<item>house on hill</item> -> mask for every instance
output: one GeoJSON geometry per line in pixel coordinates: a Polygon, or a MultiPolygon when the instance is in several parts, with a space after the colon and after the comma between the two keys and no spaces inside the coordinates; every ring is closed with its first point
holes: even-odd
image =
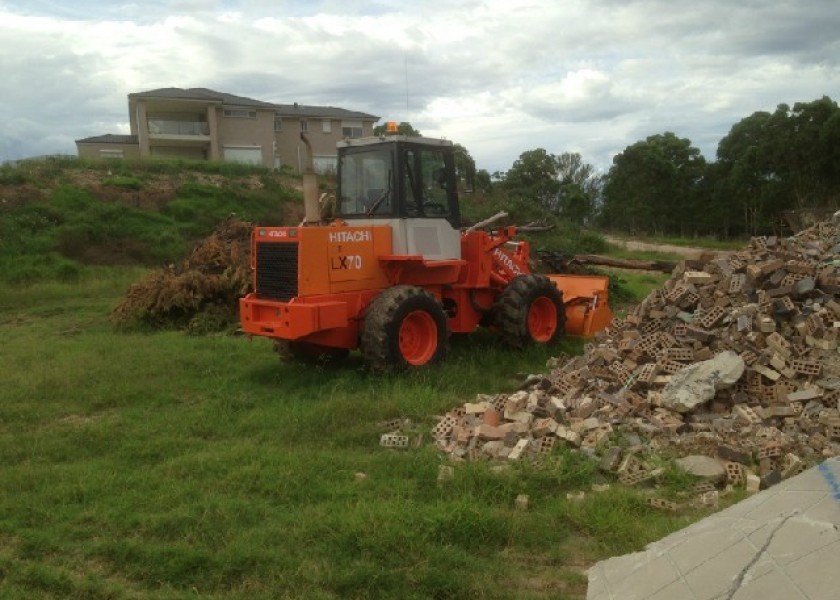
{"type": "Polygon", "coordinates": [[[171,157],[194,160],[221,160],[261,165],[277,168],[286,164],[301,173],[306,166],[306,148],[300,137],[300,132],[306,132],[312,147],[315,170],[322,173],[336,168],[336,142],[346,138],[373,136],[373,126],[380,117],[341,108],[295,104],[276,104],[203,88],[162,88],[127,95],[131,135],[107,134],[76,140],[79,158],[124,158],[171,157]]]}

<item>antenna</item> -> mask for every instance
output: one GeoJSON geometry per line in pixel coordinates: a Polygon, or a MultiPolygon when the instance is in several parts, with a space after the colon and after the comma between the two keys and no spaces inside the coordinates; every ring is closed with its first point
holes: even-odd
{"type": "Polygon", "coordinates": [[[409,114],[408,116],[409,110],[409,99],[408,80],[407,57],[407,53],[404,52],[404,66],[405,88],[405,92],[406,114],[406,120],[408,120],[409,114]]]}

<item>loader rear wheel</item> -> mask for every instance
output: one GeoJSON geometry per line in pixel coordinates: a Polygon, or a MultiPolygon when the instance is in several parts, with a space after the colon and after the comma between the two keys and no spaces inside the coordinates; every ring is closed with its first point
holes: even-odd
{"type": "Polygon", "coordinates": [[[499,296],[493,308],[494,323],[499,329],[506,342],[514,347],[522,347],[529,343],[545,344],[553,342],[563,334],[565,322],[565,311],[562,298],[562,292],[547,277],[540,275],[523,275],[512,280],[499,296]]]}
{"type": "Polygon", "coordinates": [[[402,285],[384,290],[371,302],[366,311],[361,338],[361,348],[363,356],[371,369],[378,371],[419,367],[440,360],[446,353],[448,337],[445,314],[441,305],[433,295],[422,288],[402,285]]]}

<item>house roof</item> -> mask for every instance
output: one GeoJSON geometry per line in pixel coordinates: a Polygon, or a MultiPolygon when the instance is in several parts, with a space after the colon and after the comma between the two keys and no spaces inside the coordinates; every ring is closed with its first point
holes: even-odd
{"type": "Polygon", "coordinates": [[[126,144],[138,144],[138,135],[105,134],[76,140],[76,143],[103,143],[126,144]]]}
{"type": "Polygon", "coordinates": [[[219,103],[225,105],[245,106],[259,108],[271,109],[282,116],[343,118],[348,119],[379,120],[378,116],[366,113],[328,106],[305,105],[296,103],[290,104],[278,104],[266,102],[242,96],[220,92],[206,88],[191,88],[187,89],[175,88],[161,88],[153,90],[129,94],[129,98],[153,98],[199,100],[219,103]]]}
{"type": "Polygon", "coordinates": [[[273,104],[241,96],[220,92],[206,88],[191,88],[187,89],[177,88],[161,88],[153,90],[129,94],[129,98],[153,98],[197,100],[215,102],[223,104],[241,106],[250,106],[260,108],[274,108],[273,104]]]}
{"type": "Polygon", "coordinates": [[[371,114],[334,107],[328,106],[316,106],[304,105],[295,103],[291,105],[285,104],[278,104],[274,105],[275,111],[282,116],[314,117],[319,118],[323,117],[368,120],[378,120],[380,117],[371,114]]]}

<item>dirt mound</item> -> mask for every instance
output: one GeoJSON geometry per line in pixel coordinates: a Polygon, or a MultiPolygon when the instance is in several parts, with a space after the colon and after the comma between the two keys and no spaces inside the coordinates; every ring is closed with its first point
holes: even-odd
{"type": "Polygon", "coordinates": [[[147,184],[143,189],[128,189],[114,185],[108,185],[92,184],[86,187],[95,198],[106,202],[112,202],[143,210],[160,211],[164,209],[169,202],[176,198],[176,190],[171,181],[160,181],[147,184]]]}
{"type": "Polygon", "coordinates": [[[141,281],[131,286],[122,302],[114,309],[111,319],[117,329],[158,328],[186,328],[194,334],[223,329],[236,320],[238,298],[246,294],[251,284],[249,264],[251,224],[232,217],[217,227],[213,233],[198,244],[180,265],[173,265],[152,273],[141,281]]]}
{"type": "Polygon", "coordinates": [[[5,185],[0,185],[0,212],[13,209],[23,205],[41,200],[45,196],[44,191],[32,184],[24,183],[25,184],[5,185]]]}

